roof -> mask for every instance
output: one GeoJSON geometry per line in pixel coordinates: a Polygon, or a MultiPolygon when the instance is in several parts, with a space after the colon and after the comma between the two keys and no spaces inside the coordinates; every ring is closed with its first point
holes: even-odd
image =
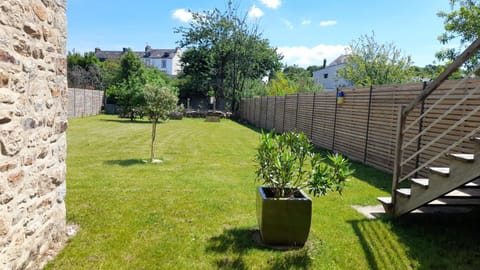
{"type": "Polygon", "coordinates": [[[346,59],[348,55],[340,55],[340,56],[336,58],[333,62],[328,65],[327,67],[335,66],[343,64],[345,64],[346,60],[346,59]]]}
{"type": "Polygon", "coordinates": [[[142,57],[147,58],[165,58],[172,59],[175,55],[177,53],[177,49],[150,49],[152,50],[148,50],[147,53],[142,53],[142,57]]]}
{"type": "MultiPolygon", "coordinates": [[[[174,58],[177,53],[179,52],[180,48],[170,49],[151,49],[148,45],[145,51],[133,51],[139,58],[147,58],[166,59],[170,59],[174,58]]],[[[96,57],[101,60],[110,59],[117,59],[121,57],[127,50],[126,48],[121,51],[103,51],[96,47],[95,52],[96,57]]]]}

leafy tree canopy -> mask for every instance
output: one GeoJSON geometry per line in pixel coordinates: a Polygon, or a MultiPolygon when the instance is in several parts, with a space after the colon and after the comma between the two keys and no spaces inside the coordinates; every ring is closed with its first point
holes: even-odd
{"type": "Polygon", "coordinates": [[[410,56],[404,56],[401,51],[392,43],[382,44],[375,40],[375,35],[363,35],[357,40],[355,40],[351,43],[346,61],[346,66],[338,71],[340,76],[345,79],[351,81],[353,85],[360,86],[381,85],[385,84],[402,83],[411,80],[412,75],[411,68],[412,62],[410,56]]]}
{"type": "MultiPolygon", "coordinates": [[[[462,47],[457,49],[453,48],[447,48],[437,52],[436,56],[441,61],[448,61],[447,63],[452,61],[460,54],[463,49],[478,38],[480,37],[480,0],[450,0],[452,10],[449,12],[442,11],[437,13],[438,16],[444,20],[444,26],[445,32],[438,37],[440,42],[445,45],[452,41],[459,40],[462,47]]],[[[477,54],[469,59],[470,60],[465,64],[467,72],[470,72],[477,68],[480,63],[480,53],[477,52],[477,54]]],[[[475,73],[480,76],[480,69],[475,73]]]]}
{"type": "Polygon", "coordinates": [[[175,28],[175,32],[183,35],[178,44],[186,50],[181,59],[183,66],[183,73],[180,77],[179,85],[181,96],[197,95],[198,94],[207,95],[210,89],[213,89],[216,97],[230,100],[233,110],[237,108],[238,101],[245,89],[245,85],[249,80],[261,78],[266,75],[272,74],[281,68],[281,57],[275,48],[270,47],[268,40],[262,38],[256,26],[249,25],[246,20],[247,16],[239,16],[237,10],[230,0],[225,11],[217,9],[205,11],[200,13],[192,12],[192,20],[188,27],[175,28]]]}

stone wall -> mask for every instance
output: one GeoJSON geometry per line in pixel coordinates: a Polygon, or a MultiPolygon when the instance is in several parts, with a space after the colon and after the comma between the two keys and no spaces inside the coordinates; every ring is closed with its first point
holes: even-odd
{"type": "Polygon", "coordinates": [[[66,217],[64,199],[66,192],[66,141],[67,117],[66,42],[66,0],[0,0],[0,189],[0,269],[40,269],[65,240],[66,217]]]}

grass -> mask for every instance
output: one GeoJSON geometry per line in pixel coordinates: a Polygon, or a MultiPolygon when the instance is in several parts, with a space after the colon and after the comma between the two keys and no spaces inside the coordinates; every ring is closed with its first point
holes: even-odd
{"type": "Polygon", "coordinates": [[[146,121],[133,123],[110,116],[100,116],[71,120],[68,131],[67,222],[79,225],[81,229],[56,259],[47,265],[46,269],[480,269],[480,235],[476,216],[414,216],[395,222],[386,219],[368,220],[353,209],[350,205],[368,205],[377,204],[375,197],[388,195],[391,176],[371,168],[354,163],[356,171],[355,177],[347,186],[342,196],[335,194],[313,199],[313,216],[309,240],[303,249],[281,251],[264,248],[253,240],[257,234],[255,212],[255,164],[253,160],[259,137],[258,131],[228,120],[217,123],[207,123],[200,119],[185,119],[181,121],[172,121],[159,125],[156,147],[158,157],[165,161],[160,164],[146,164],[141,161],[149,157],[150,124],[146,121]]]}

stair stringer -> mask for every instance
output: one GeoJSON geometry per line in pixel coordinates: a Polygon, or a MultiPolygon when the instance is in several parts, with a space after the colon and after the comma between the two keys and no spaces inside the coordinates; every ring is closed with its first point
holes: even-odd
{"type": "Polygon", "coordinates": [[[394,216],[399,216],[414,210],[456,189],[480,176],[480,144],[477,144],[475,154],[475,160],[472,162],[466,162],[455,160],[450,160],[450,172],[449,176],[444,176],[430,172],[429,180],[429,184],[427,188],[418,186],[418,185],[412,183],[412,185],[410,196],[406,196],[395,192],[396,199],[394,216]]]}

